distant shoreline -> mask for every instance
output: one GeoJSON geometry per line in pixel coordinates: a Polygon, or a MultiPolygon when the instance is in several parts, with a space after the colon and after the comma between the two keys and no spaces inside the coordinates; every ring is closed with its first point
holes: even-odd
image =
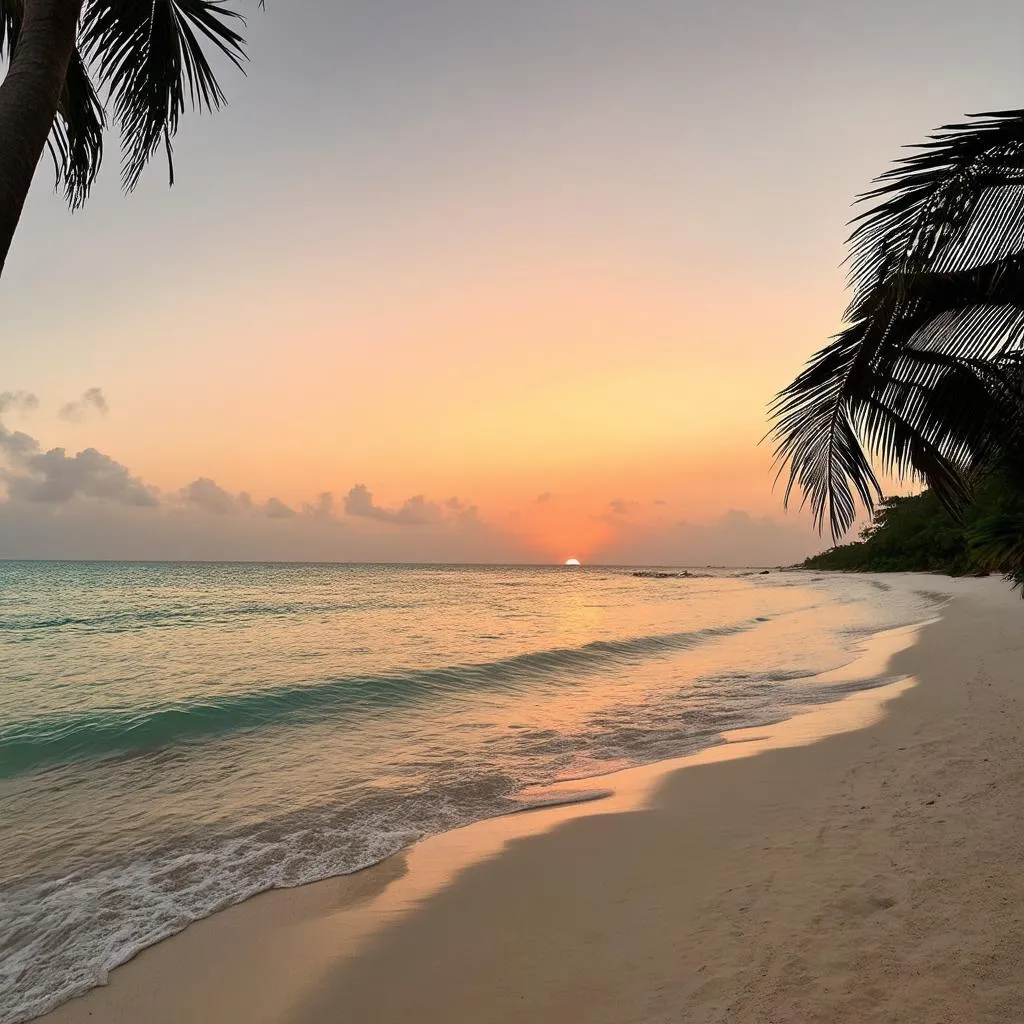
{"type": "MultiPolygon", "coordinates": [[[[237,559],[115,559],[93,558],[26,558],[0,557],[0,564],[36,564],[167,565],[294,566],[320,566],[343,567],[437,569],[453,568],[514,569],[541,569],[564,570],[568,567],[562,562],[512,563],[468,562],[395,562],[259,560],[237,559]]],[[[698,565],[615,563],[584,563],[570,568],[605,570],[716,570],[720,571],[781,570],[789,567],[756,565],[698,565]]]]}

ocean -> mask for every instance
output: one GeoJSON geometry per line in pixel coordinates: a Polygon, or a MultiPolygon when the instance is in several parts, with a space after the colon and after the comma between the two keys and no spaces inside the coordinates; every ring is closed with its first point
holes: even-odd
{"type": "Polygon", "coordinates": [[[636,575],[628,568],[5,562],[0,571],[0,1021],[22,1022],[104,981],[109,970],[189,923],[268,888],[292,886],[363,868],[430,834],[557,799],[545,786],[578,779],[558,800],[587,799],[601,794],[600,776],[628,766],[675,757],[721,742],[722,730],[777,721],[805,707],[891,681],[883,676],[817,682],[817,675],[851,662],[869,635],[932,617],[938,599],[927,591],[895,591],[873,578],[808,573],[711,570],[636,575]]]}

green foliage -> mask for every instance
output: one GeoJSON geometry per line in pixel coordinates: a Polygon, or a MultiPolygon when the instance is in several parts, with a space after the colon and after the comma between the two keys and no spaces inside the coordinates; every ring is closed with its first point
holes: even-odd
{"type": "Polygon", "coordinates": [[[974,498],[960,517],[955,517],[931,489],[911,497],[890,497],[880,502],[860,542],[837,546],[804,562],[806,568],[843,571],[889,572],[894,571],[930,571],[954,575],[1004,573],[1016,587],[1024,583],[1024,492],[1016,484],[1016,477],[1004,471],[987,476],[975,489],[974,498]]]}
{"type": "Polygon", "coordinates": [[[940,571],[958,574],[971,570],[967,540],[962,526],[956,522],[931,490],[912,497],[890,497],[880,502],[874,513],[871,525],[865,529],[862,542],[843,545],[808,560],[807,567],[853,571],[940,571]]]}
{"type": "Polygon", "coordinates": [[[1021,588],[1024,597],[1024,492],[1017,488],[1004,486],[989,488],[982,492],[983,497],[967,527],[966,534],[969,548],[976,563],[982,567],[1003,572],[1015,588],[1021,588]]]}

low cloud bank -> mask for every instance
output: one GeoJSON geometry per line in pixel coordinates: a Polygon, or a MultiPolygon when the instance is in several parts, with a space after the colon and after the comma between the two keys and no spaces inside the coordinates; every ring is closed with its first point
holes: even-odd
{"type": "Polygon", "coordinates": [[[593,560],[618,564],[704,566],[773,566],[795,564],[826,546],[818,534],[808,523],[795,519],[779,519],[767,516],[755,516],[743,510],[731,509],[719,517],[704,523],[673,521],[627,527],[618,538],[593,554],[593,560]]]}
{"type": "MultiPolygon", "coordinates": [[[[295,508],[274,495],[261,503],[244,491],[234,493],[208,477],[198,477],[176,492],[164,492],[146,482],[110,456],[91,447],[70,455],[62,446],[44,450],[36,438],[0,423],[0,558],[135,559],[229,559],[320,561],[529,561],[528,551],[513,537],[481,521],[476,508],[454,497],[439,502],[417,494],[393,507],[378,505],[366,485],[355,484],[340,503],[327,491],[295,508]]],[[[38,409],[38,399],[28,392],[0,392],[0,415],[28,415],[38,409]]],[[[99,389],[90,389],[79,401],[60,408],[61,419],[75,419],[89,410],[105,414],[107,407],[99,389]]]]}
{"type": "MultiPolygon", "coordinates": [[[[260,502],[244,491],[234,492],[207,476],[199,476],[177,491],[161,491],[110,456],[92,447],[70,454],[63,446],[45,450],[33,435],[7,425],[4,420],[29,417],[40,408],[36,395],[23,391],[0,392],[0,558],[252,560],[511,563],[539,561],[539,545],[519,535],[529,527],[513,512],[503,527],[483,519],[476,506],[458,498],[434,499],[420,493],[392,504],[378,501],[366,483],[356,483],[338,498],[328,490],[293,506],[274,495],[260,502]]],[[[692,523],[671,518],[665,500],[611,499],[593,513],[563,508],[565,501],[550,491],[533,498],[528,507],[555,522],[577,512],[585,521],[600,522],[608,541],[586,553],[590,563],[659,565],[768,565],[793,563],[824,547],[820,537],[800,521],[782,521],[733,509],[709,523],[692,523]]],[[[100,388],[93,388],[59,410],[60,418],[77,421],[88,415],[107,415],[109,408],[100,388]]]]}

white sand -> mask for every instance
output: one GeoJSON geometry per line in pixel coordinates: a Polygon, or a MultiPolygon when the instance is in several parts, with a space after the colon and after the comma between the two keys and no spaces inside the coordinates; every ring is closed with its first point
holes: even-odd
{"type": "Polygon", "coordinates": [[[933,577],[886,577],[894,585],[954,593],[957,599],[892,666],[920,682],[891,688],[887,715],[867,728],[738,760],[734,755],[877,719],[879,693],[859,696],[772,731],[764,741],[719,748],[681,769],[649,768],[614,776],[615,798],[598,804],[512,816],[434,838],[368,872],[291,891],[269,893],[193,926],[114,972],[110,984],[56,1010],[46,1021],[247,1021],[467,1024],[510,1022],[757,1022],[1003,1022],[1024,1020],[1024,716],[1022,710],[1024,603],[996,579],[952,581],[933,577]]]}

